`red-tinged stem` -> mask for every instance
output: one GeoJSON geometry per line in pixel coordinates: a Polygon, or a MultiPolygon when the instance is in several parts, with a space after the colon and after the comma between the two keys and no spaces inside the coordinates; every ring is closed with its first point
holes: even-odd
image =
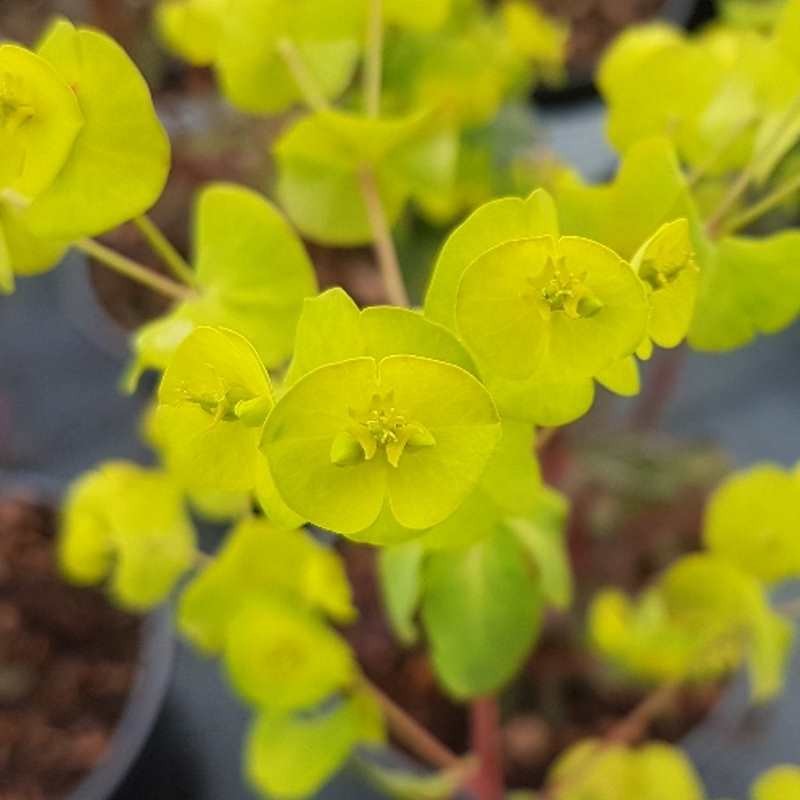
{"type": "Polygon", "coordinates": [[[502,746],[502,734],[499,705],[495,696],[475,699],[471,705],[471,729],[472,749],[478,760],[477,771],[470,783],[470,787],[478,800],[503,800],[505,793],[502,746]]]}
{"type": "Polygon", "coordinates": [[[687,348],[683,345],[672,350],[659,351],[656,355],[639,401],[632,414],[631,425],[635,430],[642,431],[653,429],[659,424],[667,407],[677,388],[686,360],[687,348]]]}

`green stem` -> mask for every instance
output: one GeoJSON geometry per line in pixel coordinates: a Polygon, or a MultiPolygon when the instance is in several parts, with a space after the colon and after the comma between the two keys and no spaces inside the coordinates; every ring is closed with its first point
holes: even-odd
{"type": "Polygon", "coordinates": [[[373,242],[387,297],[392,305],[406,307],[410,306],[409,297],[404,282],[396,250],[388,221],[386,217],[377,181],[371,169],[365,168],[361,174],[361,188],[366,210],[373,236],[373,242]]]}
{"type": "Polygon", "coordinates": [[[76,242],[72,246],[111,269],[171,299],[178,300],[185,300],[192,297],[194,293],[189,289],[173,281],[97,242],[91,239],[84,239],[76,242]]]}
{"type": "Polygon", "coordinates": [[[787,128],[792,125],[796,116],[800,111],[800,96],[792,104],[786,113],[781,124],[777,128],[770,139],[760,151],[753,156],[749,164],[740,174],[728,191],[715,211],[707,221],[706,226],[707,233],[713,238],[718,238],[722,231],[726,220],[748,188],[750,184],[755,178],[757,169],[760,163],[760,155],[771,150],[784,134],[787,128]]]}
{"type": "Polygon", "coordinates": [[[371,117],[377,118],[380,114],[382,82],[384,35],[383,0],[370,0],[367,28],[366,57],[364,71],[364,97],[366,113],[371,117]]]}
{"type": "Polygon", "coordinates": [[[195,284],[195,275],[190,265],[155,224],[148,215],[143,215],[133,220],[133,222],[153,250],[180,281],[190,286],[195,284]]]}
{"type": "Polygon", "coordinates": [[[721,228],[721,234],[727,235],[745,228],[800,190],[800,173],[788,179],[782,184],[755,204],[734,216],[721,228]]]}
{"type": "Polygon", "coordinates": [[[283,36],[278,42],[277,49],[303,98],[309,108],[316,112],[329,110],[330,106],[314,75],[309,68],[303,56],[292,39],[283,36]]]}

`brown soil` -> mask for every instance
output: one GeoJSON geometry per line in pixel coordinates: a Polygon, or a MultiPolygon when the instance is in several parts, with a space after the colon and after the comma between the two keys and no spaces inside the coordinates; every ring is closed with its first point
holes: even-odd
{"type": "MultiPolygon", "coordinates": [[[[616,454],[606,442],[597,448],[605,460],[600,464],[592,450],[572,456],[564,486],[573,498],[573,512],[569,525],[569,542],[578,591],[572,612],[549,616],[538,644],[521,676],[502,696],[505,762],[511,786],[530,788],[539,786],[555,758],[573,743],[587,737],[603,736],[642,701],[647,691],[614,677],[586,646],[584,623],[586,606],[598,587],[612,585],[636,592],[680,554],[697,549],[701,514],[707,493],[725,466],[715,453],[702,452],[677,455],[649,441],[642,451],[670,463],[663,468],[636,463],[637,448],[624,442],[616,454]],[[621,464],[632,472],[630,485],[623,481],[621,464]]],[[[348,544],[343,550],[361,616],[349,635],[367,675],[416,718],[456,752],[465,752],[468,746],[466,709],[449,701],[438,688],[423,646],[405,651],[394,642],[383,613],[372,550],[348,544]]],[[[676,742],[704,718],[718,698],[720,686],[683,692],[676,703],[644,732],[644,736],[676,742]]],[[[547,459],[558,456],[561,444],[556,438],[547,459]]]]}
{"type": "Polygon", "coordinates": [[[0,799],[5,800],[55,800],[66,795],[103,759],[126,702],[134,678],[139,644],[139,620],[110,606],[101,592],[68,586],[60,579],[54,557],[55,512],[30,499],[0,497],[0,799]]]}
{"type": "Polygon", "coordinates": [[[568,56],[568,64],[578,72],[588,72],[593,69],[606,47],[622,30],[630,25],[651,19],[664,7],[666,0],[534,0],[542,9],[555,16],[567,20],[571,27],[568,56]]]}

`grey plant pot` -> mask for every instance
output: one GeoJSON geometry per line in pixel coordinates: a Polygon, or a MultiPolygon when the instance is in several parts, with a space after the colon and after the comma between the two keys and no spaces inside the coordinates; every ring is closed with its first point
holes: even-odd
{"type": "MultiPolygon", "coordinates": [[[[144,618],[136,676],[121,719],[113,735],[109,751],[95,769],[67,796],[66,800],[110,800],[134,766],[156,722],[165,699],[172,671],[175,644],[173,638],[171,609],[166,604],[144,618]]],[[[25,473],[6,474],[0,471],[0,494],[12,494],[17,491],[34,492],[46,503],[57,505],[63,494],[63,483],[51,479],[25,473]]]]}

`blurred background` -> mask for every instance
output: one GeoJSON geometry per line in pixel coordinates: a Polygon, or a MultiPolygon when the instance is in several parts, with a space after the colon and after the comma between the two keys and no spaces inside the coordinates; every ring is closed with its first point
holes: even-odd
{"type": "MultiPolygon", "coordinates": [[[[20,280],[15,296],[0,299],[0,482],[43,481],[57,488],[101,460],[120,457],[146,461],[151,457],[138,436],[139,419],[151,386],[144,385],[134,398],[117,391],[127,354],[127,332],[163,311],[161,299],[71,254],[63,267],[40,278],[20,280]]],[[[177,246],[186,251],[191,196],[200,184],[213,180],[233,180],[264,189],[272,176],[267,144],[280,122],[249,118],[228,108],[219,98],[209,71],[191,69],[167,56],[152,34],[149,0],[0,0],[0,38],[32,44],[53,13],[101,27],[121,42],[146,75],[173,142],[174,174],[153,216],[177,246]]],[[[800,395],[800,329],[795,328],[733,354],[717,356],[688,355],[664,423],[667,430],[698,447],[707,442],[739,465],[767,459],[793,464],[800,450],[797,399],[800,395]]],[[[232,696],[213,663],[204,661],[178,642],[167,704],[139,766],[115,800],[237,800],[254,797],[240,778],[241,739],[249,716],[232,696]]],[[[539,150],[556,152],[591,180],[608,180],[616,164],[603,135],[603,109],[591,86],[592,70],[608,41],[630,24],[661,14],[686,27],[700,25],[715,13],[711,3],[686,0],[541,0],[541,7],[572,22],[568,83],[533,96],[521,136],[539,150]]],[[[361,302],[379,302],[382,291],[368,250],[332,251],[311,247],[322,285],[342,284],[361,302]]],[[[733,751],[719,752],[695,742],[695,752],[713,794],[730,792],[733,751]]],[[[432,230],[417,238],[429,243],[420,250],[403,249],[404,267],[419,297],[441,233],[432,230]]],[[[606,421],[632,409],[606,398],[583,425],[603,431],[606,421]]],[[[152,263],[133,232],[123,227],[110,238],[115,247],[152,263]]],[[[365,796],[346,773],[324,796],[351,800],[365,796]]],[[[797,737],[787,726],[771,745],[775,760],[797,737]]],[[[611,471],[602,459],[593,462],[595,471],[626,481],[625,470],[611,471]]],[[[694,469],[685,452],[670,467],[686,476],[694,469]]],[[[635,471],[647,467],[618,453],[616,463],[635,471]]],[[[668,381],[671,364],[655,361],[648,369],[660,369],[668,381]]],[[[800,716],[788,702],[780,712],[789,721],[800,716]]]]}

